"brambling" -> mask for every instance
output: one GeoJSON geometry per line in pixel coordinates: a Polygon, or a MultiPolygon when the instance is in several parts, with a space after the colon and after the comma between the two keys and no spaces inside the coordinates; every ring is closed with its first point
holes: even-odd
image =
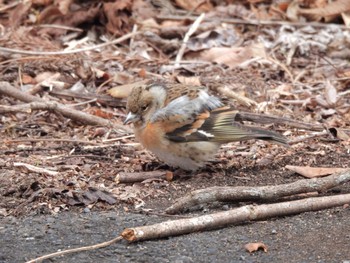
{"type": "Polygon", "coordinates": [[[203,166],[209,160],[211,160],[222,144],[235,141],[243,141],[253,139],[259,139],[287,145],[287,141],[285,137],[275,132],[253,127],[244,126],[240,123],[236,122],[235,118],[237,111],[228,106],[224,106],[218,97],[208,94],[204,87],[191,87],[180,84],[172,84],[168,87],[162,84],[154,84],[147,86],[133,88],[127,100],[127,108],[128,114],[123,124],[133,123],[135,135],[136,139],[147,149],[154,153],[161,160],[171,166],[193,171],[203,166]]]}

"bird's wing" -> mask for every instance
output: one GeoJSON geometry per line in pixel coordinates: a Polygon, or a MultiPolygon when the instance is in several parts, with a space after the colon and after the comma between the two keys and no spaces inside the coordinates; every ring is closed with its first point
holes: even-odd
{"type": "Polygon", "coordinates": [[[180,142],[211,141],[219,143],[226,143],[236,141],[243,141],[253,139],[260,139],[274,142],[279,144],[286,145],[288,144],[285,137],[275,132],[266,130],[261,128],[245,126],[234,120],[238,111],[234,110],[229,107],[221,107],[211,110],[204,110],[201,114],[197,114],[196,118],[190,123],[188,123],[179,127],[173,127],[173,129],[166,134],[169,139],[173,141],[180,142]]]}
{"type": "Polygon", "coordinates": [[[197,126],[201,126],[209,115],[208,115],[211,110],[221,107],[222,105],[221,101],[217,97],[209,95],[203,90],[199,92],[198,96],[192,99],[188,95],[181,96],[173,100],[164,107],[156,111],[150,120],[150,123],[160,123],[166,133],[170,133],[178,129],[184,129],[192,125],[197,126]]]}
{"type": "Polygon", "coordinates": [[[167,96],[166,100],[165,105],[167,105],[176,99],[183,96],[186,96],[191,100],[195,99],[199,97],[201,92],[203,92],[207,93],[207,88],[203,86],[194,86],[179,84],[172,84],[167,87],[167,96]]]}

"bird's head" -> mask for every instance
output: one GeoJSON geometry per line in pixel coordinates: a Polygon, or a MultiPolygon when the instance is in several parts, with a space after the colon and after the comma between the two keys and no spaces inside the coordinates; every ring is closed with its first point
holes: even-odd
{"type": "Polygon", "coordinates": [[[163,85],[157,84],[153,84],[148,86],[142,86],[133,88],[127,100],[127,111],[128,113],[126,119],[124,120],[124,124],[132,123],[138,126],[145,124],[157,110],[164,106],[164,104],[166,97],[166,89],[163,85]]]}

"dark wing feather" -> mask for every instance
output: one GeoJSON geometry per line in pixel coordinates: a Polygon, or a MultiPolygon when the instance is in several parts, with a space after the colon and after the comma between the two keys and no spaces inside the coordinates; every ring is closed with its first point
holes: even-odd
{"type": "Polygon", "coordinates": [[[219,143],[226,143],[236,141],[243,141],[253,139],[259,139],[273,142],[284,145],[288,145],[287,139],[283,136],[275,132],[266,130],[261,128],[245,126],[235,121],[237,111],[233,110],[228,107],[221,107],[223,108],[218,108],[211,111],[208,110],[198,115],[192,122],[177,128],[166,134],[166,135],[170,140],[178,142],[212,141],[219,143]]]}

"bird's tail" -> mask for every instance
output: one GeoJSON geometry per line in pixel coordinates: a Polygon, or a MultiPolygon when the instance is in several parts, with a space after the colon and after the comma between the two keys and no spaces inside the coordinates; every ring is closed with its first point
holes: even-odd
{"type": "Polygon", "coordinates": [[[242,125],[241,123],[235,121],[235,116],[237,112],[232,110],[218,110],[217,112],[213,112],[213,116],[211,123],[207,123],[207,125],[212,127],[207,127],[214,136],[213,139],[214,140],[221,143],[226,143],[236,141],[243,141],[247,140],[256,139],[264,140],[279,144],[284,146],[288,146],[287,138],[277,132],[271,131],[261,128],[254,127],[242,125]]]}
{"type": "Polygon", "coordinates": [[[260,128],[254,127],[244,126],[244,129],[248,131],[246,136],[247,140],[254,139],[258,139],[268,141],[274,143],[276,143],[284,146],[288,146],[288,142],[287,138],[280,134],[276,132],[267,130],[260,128]]]}

